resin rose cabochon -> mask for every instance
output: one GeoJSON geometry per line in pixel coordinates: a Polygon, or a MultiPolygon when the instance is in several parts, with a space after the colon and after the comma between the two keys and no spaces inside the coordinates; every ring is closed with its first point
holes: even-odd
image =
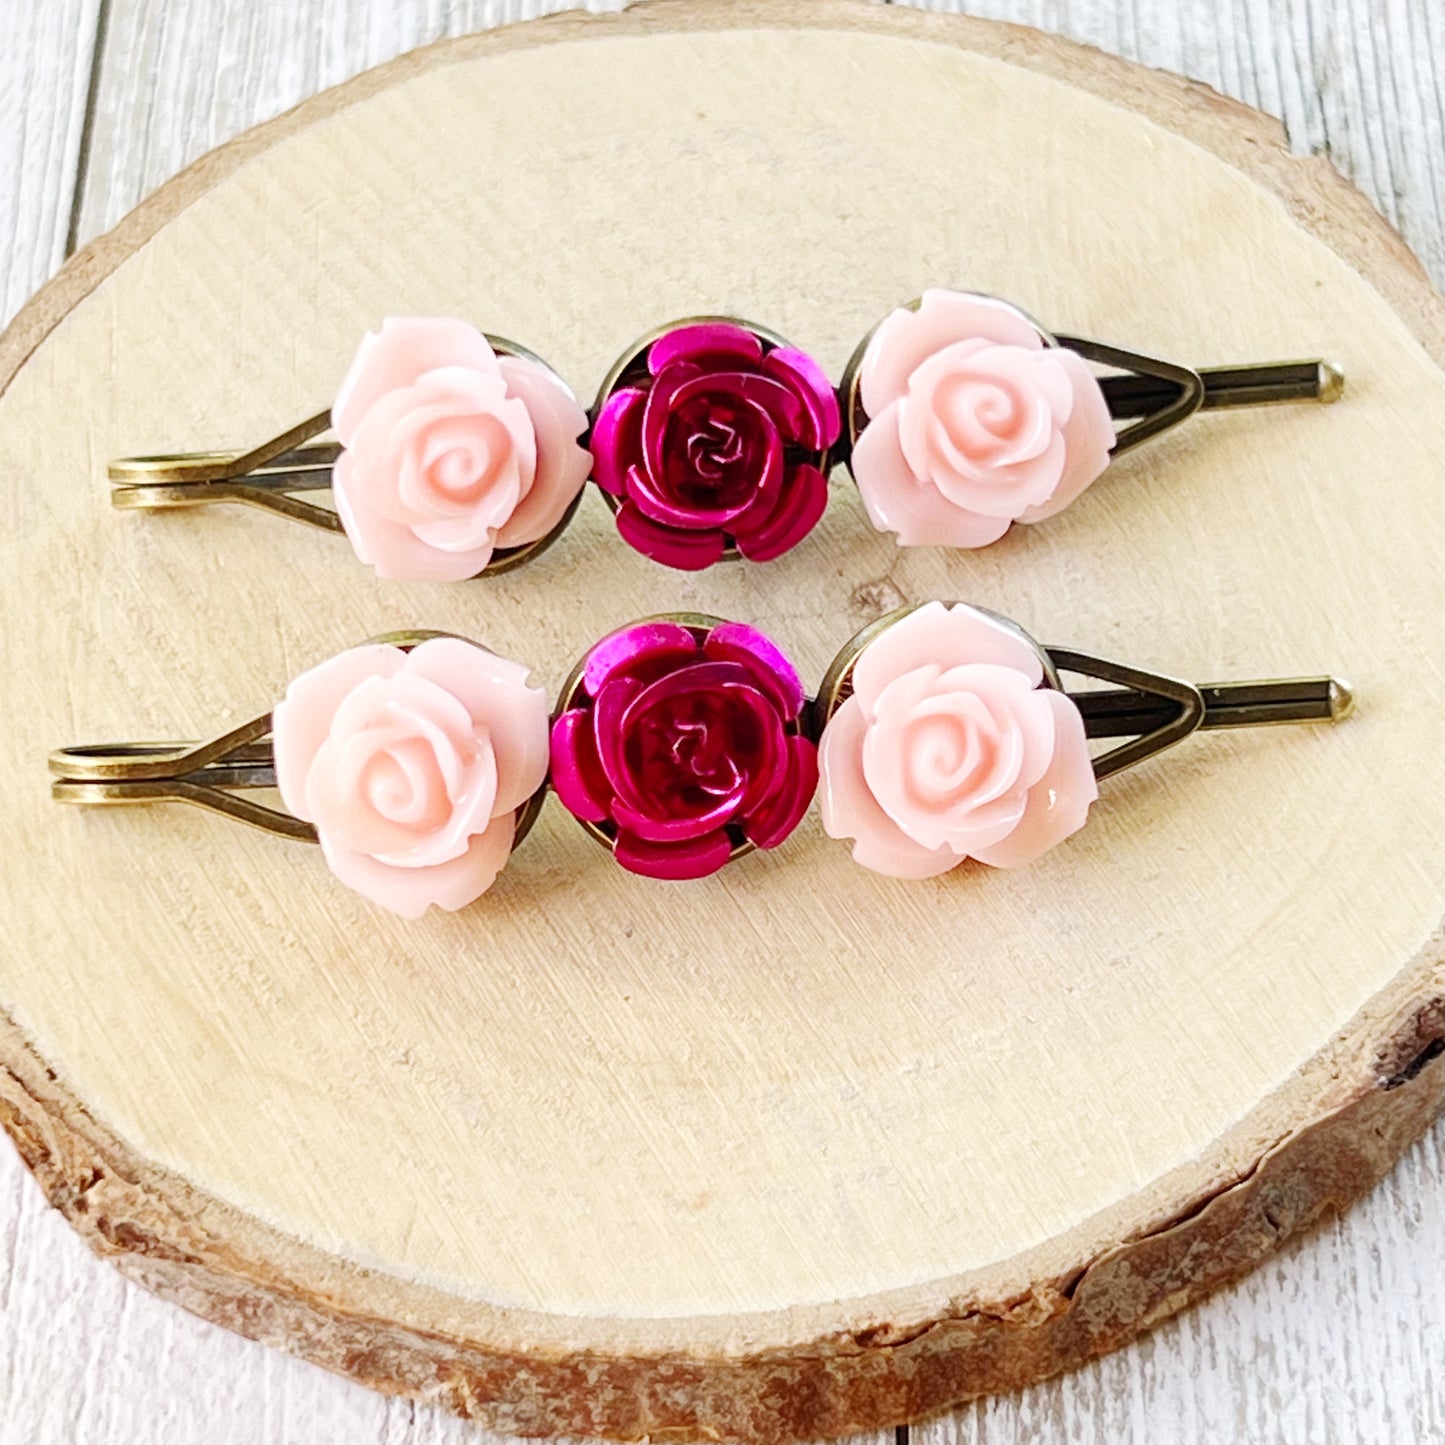
{"type": "Polygon", "coordinates": [[[895,532],[901,545],[986,546],[1002,537],[1014,521],[1042,521],[1071,504],[1106,468],[1116,432],[1099,385],[1082,357],[1058,345],[1017,307],[991,297],[933,287],[913,306],[892,310],[860,347],[856,365],[857,407],[849,407],[856,428],[849,462],[871,522],[881,530],[895,532]]]}
{"type": "Polygon", "coordinates": [[[72,1224],[149,1289],[369,1383],[473,1413],[503,1431],[793,1442],[880,1426],[1082,1361],[1230,1277],[1376,1178],[1438,1105],[1445,803],[1419,781],[1439,771],[1440,463],[1441,307],[1368,207],[1315,160],[1286,155],[1275,128],[1186,84],[1033,35],[910,8],[816,3],[666,6],[605,18],[570,17],[448,44],[310,106],[209,160],[71,268],[0,343],[0,454],[10,522],[0,533],[11,681],[0,701],[16,771],[3,832],[10,907],[0,965],[0,1118],[72,1224]],[[413,625],[479,638],[551,690],[599,636],[668,607],[748,620],[811,682],[856,627],[927,597],[967,597],[1018,619],[1037,637],[1207,679],[1338,667],[1361,697],[1348,727],[1210,735],[1117,781],[1085,827],[1023,870],[966,865],[923,881],[873,875],[810,813],[785,841],[702,879],[666,885],[624,871],[553,801],[476,907],[406,921],[340,886],[312,851],[184,808],[80,813],[48,799],[45,754],[75,737],[185,736],[271,705],[294,674],[362,638],[413,625]],[[1339,406],[1205,417],[1113,465],[1076,505],[974,552],[896,548],[839,470],[821,521],[774,562],[672,574],[623,545],[601,497],[585,494],[563,547],[476,585],[380,580],[337,539],[242,512],[117,518],[97,468],[173,436],[240,445],[332,402],[361,336],[387,316],[455,317],[524,341],[583,393],[641,329],[704,309],[762,319],[838,377],[856,341],[902,300],[942,283],[1011,297],[1051,325],[1201,362],[1339,351],[1355,389],[1339,406]],[[1174,257],[1153,282],[1138,257],[1174,257]]]}
{"type": "Polygon", "coordinates": [[[591,454],[578,442],[587,429],[587,416],[560,378],[537,358],[506,342],[500,356],[486,337],[465,322],[446,318],[390,318],[364,339],[341,386],[330,417],[343,450],[335,465],[333,487],[336,508],[357,555],[383,578],[412,581],[459,581],[478,576],[497,556],[542,542],[563,526],[592,468],[591,454]]]}

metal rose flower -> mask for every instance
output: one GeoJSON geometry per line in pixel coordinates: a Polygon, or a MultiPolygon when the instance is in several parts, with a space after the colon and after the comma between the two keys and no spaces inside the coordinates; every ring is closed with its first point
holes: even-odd
{"type": "Polygon", "coordinates": [[[564,694],[551,739],[551,780],[559,800],[598,837],[612,846],[617,861],[632,872],[668,880],[711,875],[746,845],[771,849],[793,832],[818,785],[816,744],[799,729],[806,694],[794,668],[771,641],[750,626],[717,620],[661,618],[633,624],[601,640],[586,655],[564,694]]]}
{"type": "Polygon", "coordinates": [[[600,397],[591,438],[593,476],[614,507],[619,534],[638,551],[676,569],[699,570],[721,559],[731,547],[751,561],[771,560],[792,548],[816,525],[826,505],[828,452],[841,431],[837,394],[816,360],[749,327],[723,318],[679,324],[622,360],[600,397]]]}

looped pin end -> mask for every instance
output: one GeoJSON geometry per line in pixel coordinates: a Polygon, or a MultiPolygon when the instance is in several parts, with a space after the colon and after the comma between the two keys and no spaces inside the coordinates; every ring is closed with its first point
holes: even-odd
{"type": "Polygon", "coordinates": [[[294,678],[274,708],[207,742],[132,742],[68,747],[49,755],[53,798],[75,805],[191,804],[280,836],[320,845],[321,858],[342,882],[391,911],[413,919],[434,905],[452,912],[486,892],[537,816],[545,796],[548,761],[548,715],[545,694],[527,682],[528,669],[462,637],[438,632],[397,632],[336,655],[294,678]],[[256,789],[275,789],[281,806],[269,806],[244,795],[256,789]],[[471,722],[458,727],[458,712],[471,722]]]}
{"type": "Polygon", "coordinates": [[[127,458],[110,463],[111,504],[121,510],[167,510],[223,503],[256,506],[332,533],[345,530],[336,511],[302,499],[298,494],[326,490],[332,486],[332,469],[342,449],[336,443],[309,444],[332,426],[330,410],[316,415],[248,452],[199,452],[127,458]]]}
{"type": "Polygon", "coordinates": [[[206,742],[146,742],[87,745],[56,750],[50,754],[51,794],[57,802],[79,805],[141,805],[183,801],[284,837],[311,842],[318,840],[314,827],[292,815],[241,795],[241,790],[276,788],[276,776],[271,739],[271,716],[269,712],[206,742]]]}
{"type": "Polygon", "coordinates": [[[576,510],[591,468],[587,415],[561,377],[526,347],[447,318],[391,318],[364,338],[332,407],[251,450],[198,452],[124,458],[108,466],[112,505],[123,510],[167,510],[229,502],[259,508],[320,530],[346,535],[357,558],[386,580],[457,581],[500,574],[538,557],[562,534],[576,510]]]}

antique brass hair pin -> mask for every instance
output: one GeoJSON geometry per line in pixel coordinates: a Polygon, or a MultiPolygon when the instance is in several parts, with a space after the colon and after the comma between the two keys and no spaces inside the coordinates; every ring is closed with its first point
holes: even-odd
{"type": "Polygon", "coordinates": [[[394,317],[364,339],[331,408],[252,449],[125,458],[109,465],[113,505],[130,510],[179,509],[224,502],[259,507],[314,527],[346,534],[359,558],[386,579],[443,581],[495,574],[539,556],[567,527],[590,476],[611,508],[619,534],[633,549],[674,568],[697,570],[729,557],[768,561],[796,547],[823,516],[831,468],[847,461],[872,524],[906,545],[977,547],[996,541],[1016,522],[1039,522],[1068,506],[1120,455],[1203,410],[1339,397],[1343,373],[1322,359],[1199,370],[1100,342],[1050,334],[1014,305],[976,293],[936,288],[884,318],[860,343],[836,388],[818,361],[766,328],[728,316],[694,317],[656,329],[627,349],[607,373],[589,416],[553,369],[527,349],[453,319],[394,317]]]}
{"type": "Polygon", "coordinates": [[[112,505],[126,510],[168,510],[229,503],[261,508],[326,531],[345,532],[359,558],[386,579],[452,581],[507,571],[541,554],[566,529],[591,468],[585,412],[560,377],[538,356],[513,342],[480,332],[461,320],[398,317],[365,337],[332,407],[251,450],[133,457],[109,465],[112,505]],[[329,491],[332,508],[308,498],[329,491]],[[329,430],[335,442],[315,441],[329,430]]]}
{"type": "Polygon", "coordinates": [[[1343,719],[1353,705],[1349,687],[1331,676],[1202,686],[1066,649],[1040,646],[1018,624],[968,604],[933,602],[893,612],[846,643],[811,699],[786,655],[755,627],[687,612],[638,620],[601,638],[576,664],[552,713],[524,667],[454,635],[403,632],[338,654],[294,679],[275,708],[205,743],[129,743],[65,748],[50,755],[53,796],[61,802],[94,805],[187,802],[292,839],[319,842],[328,865],[349,886],[404,917],[465,906],[488,889],[537,815],[549,784],[563,805],[628,871],[667,880],[704,877],[751,849],[777,847],[797,826],[817,790],[827,833],[854,840],[854,859],[878,873],[921,879],[969,860],[1009,868],[1037,859],[1083,825],[1101,779],[1155,755],[1198,730],[1343,719]],[[1107,685],[1065,692],[1065,672],[1107,685]],[[264,788],[279,792],[279,808],[249,795],[264,788]],[[1089,739],[1116,740],[1091,753],[1089,739]]]}

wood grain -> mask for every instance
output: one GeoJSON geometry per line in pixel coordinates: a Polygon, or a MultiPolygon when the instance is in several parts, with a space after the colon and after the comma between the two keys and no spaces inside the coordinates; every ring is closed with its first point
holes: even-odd
{"type": "MultiPolygon", "coordinates": [[[[1288,7],[1265,0],[1181,0],[1166,6],[1135,0],[904,0],[925,9],[969,14],[1039,27],[1158,68],[1189,76],[1280,118],[1296,153],[1325,152],[1383,210],[1440,285],[1445,274],[1445,10],[1427,0],[1314,0],[1288,7]]],[[[560,0],[415,0],[399,7],[384,0],[347,0],[346,4],[234,5],[227,0],[113,0],[113,18],[99,94],[96,152],[79,214],[82,240],[110,228],[148,192],[212,146],[347,76],[428,41],[571,8],[560,0]]],[[[594,0],[590,10],[618,9],[618,0],[594,0]]]]}
{"type": "MultiPolygon", "coordinates": [[[[1155,1360],[1155,1350],[1164,1348],[1160,1340],[1168,1338],[1189,1340],[1193,1337],[1189,1320],[1207,1320],[1221,1308],[1232,1309],[1232,1304],[1211,1305],[1207,1314],[1190,1316],[1181,1326],[1172,1327],[1167,1335],[1156,1338],[1145,1346],[1105,1365],[1026,1397],[1018,1402],[1000,1402],[959,1417],[957,1428],[962,1431],[976,1430],[985,1433],[960,1435],[960,1438],[1014,1438],[1006,1432],[1010,1421],[1021,1422],[1020,1429],[1038,1417],[1033,1414],[1039,1400],[1058,1402],[1073,1401],[1074,1418],[1080,1431],[1088,1420],[1107,1419],[1117,1426],[1130,1417],[1127,1408],[1118,1401],[1134,1401],[1134,1416],[1137,1422],[1140,1403],[1152,1398],[1147,1391],[1162,1391],[1180,1383],[1180,1375],[1164,1373],[1157,1376],[1148,1367],[1136,1364],[1141,1359],[1147,1362],[1155,1360]],[[1114,1381],[1127,1381],[1131,1376],[1134,1388],[1115,1395],[1110,1387],[1114,1381]]],[[[1305,1410],[1298,1399],[1276,1419],[1265,1413],[1250,1417],[1257,1428],[1251,1430],[1248,1438],[1276,1438],[1270,1431],[1276,1428],[1288,1430],[1293,1419],[1302,1430],[1311,1423],[1316,1432],[1308,1436],[1302,1433],[1294,1437],[1280,1434],[1277,1438],[1320,1438],[1316,1429],[1334,1416],[1328,1398],[1323,1394],[1319,1391],[1304,1391],[1305,1410]],[[1312,1396],[1316,1403],[1310,1406],[1312,1396]]],[[[1422,1427],[1421,1439],[1433,1422],[1438,1426],[1438,1411],[1431,1413],[1431,1403],[1438,1400],[1438,1391],[1432,1390],[1428,1370],[1411,1373],[1408,1378],[1415,1389],[1395,1390],[1400,1409],[1408,1409],[1410,1398],[1416,1400],[1415,1424],[1422,1427]]],[[[1178,1410],[1166,1405],[1156,1418],[1170,1422],[1191,1418],[1197,1423],[1207,1418],[1217,1423],[1226,1418],[1218,1413],[1210,1414],[1206,1403],[1211,1399],[1222,1399],[1222,1392],[1201,1391],[1197,1394],[1188,1393],[1178,1410]]],[[[1198,1337],[1204,1363],[1216,1362],[1207,1325],[1198,1337]]],[[[1261,1286],[1258,1279],[1246,1287],[1242,1295],[1227,1297],[1231,1300],[1252,1298],[1261,1286]]],[[[1327,1237],[1327,1244],[1356,1227],[1353,1219],[1350,1224],[1334,1231],[1327,1237]]],[[[1384,1305],[1402,1297],[1393,1291],[1375,1304],[1384,1305]]],[[[1318,1346],[1307,1343],[1302,1348],[1307,1359],[1318,1346]]],[[[1315,1378],[1329,1378],[1331,1371],[1317,1372],[1315,1378]]],[[[155,1305],[145,1300],[144,1308],[155,1310],[155,1305]]],[[[1346,1354],[1351,1351],[1347,1343],[1340,1347],[1346,1354]]],[[[1063,20],[1077,20],[1077,15],[1068,15],[1063,20]]],[[[1438,1168],[1438,1147],[1434,1157],[1438,1168]]],[[[1425,1350],[1424,1359],[1430,1359],[1429,1352],[1425,1350]]],[[[1419,1294],[1418,1276],[1414,1281],[1419,1294]]],[[[1398,1233],[1388,1237],[1397,1241],[1398,1233]]],[[[150,73],[137,71],[137,75],[150,73]]],[[[1412,1342],[1420,1344],[1418,1337],[1412,1342]]],[[[1357,1433],[1354,1438],[1364,1438],[1357,1433]]]]}
{"type": "Polygon", "coordinates": [[[1445,9],[1430,0],[1309,0],[1288,5],[1265,0],[1179,0],[1165,5],[1136,0],[922,0],[921,8],[969,14],[1037,26],[1149,65],[1183,74],[1281,118],[1292,149],[1299,154],[1323,152],[1379,206],[1439,284],[1445,283],[1445,9]]]}

